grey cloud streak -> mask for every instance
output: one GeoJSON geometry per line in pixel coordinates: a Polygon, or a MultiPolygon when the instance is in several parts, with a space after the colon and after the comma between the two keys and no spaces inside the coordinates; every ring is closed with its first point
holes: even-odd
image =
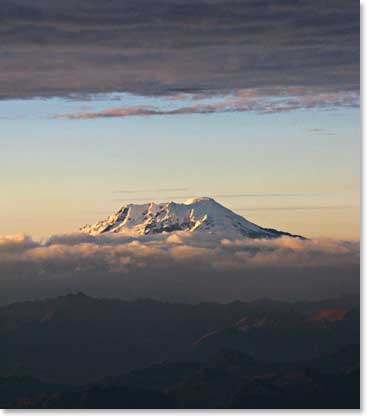
{"type": "Polygon", "coordinates": [[[244,0],[240,1],[218,0],[158,0],[153,2],[146,0],[111,0],[107,3],[101,0],[34,0],[2,0],[0,11],[0,56],[1,60],[0,93],[1,98],[65,96],[72,94],[89,94],[116,91],[126,91],[143,95],[168,95],[182,92],[210,94],[244,88],[301,86],[311,88],[319,87],[328,91],[355,91],[359,89],[359,3],[347,0],[312,0],[308,1],[270,0],[244,0]]]}
{"type": "MultiPolygon", "coordinates": [[[[288,198],[309,196],[316,196],[320,194],[314,193],[238,193],[236,194],[210,194],[210,198],[216,198],[231,199],[252,197],[269,198],[288,198]]],[[[138,197],[132,196],[128,198],[114,198],[113,201],[117,202],[130,201],[128,202],[135,201],[143,202],[152,201],[157,201],[158,198],[147,193],[145,197],[138,197]]],[[[179,195],[172,195],[165,197],[171,200],[184,200],[193,198],[196,195],[192,193],[193,194],[179,195]]],[[[126,193],[131,194],[128,192],[121,191],[122,194],[126,193]]],[[[114,194],[119,193],[119,191],[115,191],[114,194]]],[[[142,190],[138,192],[143,192],[142,190]]],[[[196,196],[199,197],[199,195],[196,196]]],[[[132,193],[136,192],[131,192],[132,193]]]]}
{"type": "MultiPolygon", "coordinates": [[[[164,116],[198,114],[209,114],[239,112],[254,112],[262,114],[269,114],[280,113],[303,109],[323,108],[324,109],[342,107],[359,107],[359,94],[348,92],[322,93],[310,92],[304,89],[298,89],[297,96],[286,97],[279,97],[276,90],[272,92],[273,96],[269,97],[265,97],[263,91],[258,92],[251,90],[246,96],[246,91],[241,90],[234,96],[226,96],[222,97],[215,102],[207,103],[195,103],[195,104],[171,109],[140,105],[128,106],[116,108],[109,108],[99,111],[82,112],[71,114],[67,114],[55,115],[54,118],[61,118],[73,120],[78,119],[113,118],[118,117],[120,118],[134,116],[164,116]]],[[[292,90],[288,94],[295,94],[292,90]]],[[[285,94],[283,90],[281,94],[285,94]]]]}
{"type": "Polygon", "coordinates": [[[319,210],[338,210],[355,209],[359,209],[359,207],[357,206],[341,206],[336,205],[334,206],[298,206],[292,207],[294,206],[280,207],[268,207],[246,208],[240,208],[236,210],[239,211],[245,211],[243,212],[252,211],[275,211],[279,210],[283,211],[283,210],[287,211],[312,210],[318,211],[319,210]]]}
{"type": "Polygon", "coordinates": [[[184,191],[188,191],[188,188],[157,188],[159,189],[151,190],[153,189],[147,190],[117,190],[112,192],[115,194],[138,194],[151,192],[153,191],[158,193],[175,192],[184,191]]]}

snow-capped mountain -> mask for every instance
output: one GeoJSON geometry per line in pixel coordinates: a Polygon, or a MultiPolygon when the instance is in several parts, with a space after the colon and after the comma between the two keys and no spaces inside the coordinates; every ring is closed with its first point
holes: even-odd
{"type": "Polygon", "coordinates": [[[148,235],[166,233],[177,231],[185,231],[204,236],[230,239],[255,238],[274,238],[284,235],[301,238],[303,237],[274,229],[264,228],[253,223],[223,206],[211,198],[203,197],[188,200],[183,203],[168,202],[162,203],[128,204],[106,219],[98,222],[93,225],[85,225],[80,228],[81,232],[96,235],[104,233],[116,233],[130,235],[148,235]]]}

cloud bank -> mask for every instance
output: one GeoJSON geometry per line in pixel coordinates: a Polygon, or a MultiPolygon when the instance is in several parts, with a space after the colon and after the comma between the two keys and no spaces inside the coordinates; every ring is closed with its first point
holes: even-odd
{"type": "Polygon", "coordinates": [[[290,297],[298,299],[336,296],[346,293],[359,293],[359,243],[333,240],[300,240],[287,237],[271,240],[210,241],[193,238],[190,233],[178,232],[173,234],[139,238],[100,236],[94,237],[83,234],[56,235],[43,242],[38,242],[29,237],[20,235],[0,238],[1,303],[5,303],[37,297],[52,296],[78,291],[97,296],[112,296],[126,299],[147,298],[185,302],[245,300],[267,296],[279,298],[290,297]]]}
{"type": "Polygon", "coordinates": [[[297,86],[322,89],[328,92],[359,90],[359,2],[347,0],[312,0],[306,1],[290,0],[245,0],[241,1],[219,0],[155,0],[109,0],[107,5],[104,1],[88,0],[36,0],[2,0],[0,11],[0,54],[1,58],[0,97],[5,98],[64,96],[71,94],[89,94],[122,91],[143,95],[168,95],[180,93],[216,93],[244,88],[283,87],[297,86]]]}

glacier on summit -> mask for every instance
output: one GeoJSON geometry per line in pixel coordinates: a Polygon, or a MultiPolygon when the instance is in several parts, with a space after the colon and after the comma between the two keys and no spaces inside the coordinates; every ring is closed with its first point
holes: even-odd
{"type": "Polygon", "coordinates": [[[205,237],[233,240],[247,238],[276,238],[284,235],[303,239],[304,237],[273,229],[262,227],[251,222],[220,204],[212,198],[206,197],[188,199],[183,203],[170,202],[156,203],[152,202],[143,204],[129,204],[122,207],[115,213],[93,225],[85,225],[80,227],[80,231],[91,235],[97,235],[105,233],[112,233],[136,236],[150,235],[182,231],[188,232],[205,237]]]}

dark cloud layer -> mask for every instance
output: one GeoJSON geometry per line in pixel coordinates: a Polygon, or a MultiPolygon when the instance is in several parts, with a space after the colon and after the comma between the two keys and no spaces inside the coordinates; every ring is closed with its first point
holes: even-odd
{"type": "Polygon", "coordinates": [[[82,291],[90,295],[116,297],[127,299],[146,298],[186,302],[246,300],[264,297],[290,299],[313,299],[333,297],[348,293],[359,293],[359,243],[331,240],[302,240],[286,237],[273,240],[264,240],[210,241],[192,237],[191,233],[180,232],[167,235],[134,237],[122,236],[101,236],[95,237],[85,234],[56,235],[41,243],[24,236],[0,237],[0,304],[25,299],[59,295],[76,291],[82,291]]]}
{"type": "Polygon", "coordinates": [[[347,0],[271,0],[158,0],[153,2],[148,0],[2,0],[0,10],[0,93],[2,98],[83,94],[116,91],[127,91],[141,94],[212,93],[247,88],[274,88],[298,86],[321,89],[328,92],[359,90],[359,2],[347,0]]]}

